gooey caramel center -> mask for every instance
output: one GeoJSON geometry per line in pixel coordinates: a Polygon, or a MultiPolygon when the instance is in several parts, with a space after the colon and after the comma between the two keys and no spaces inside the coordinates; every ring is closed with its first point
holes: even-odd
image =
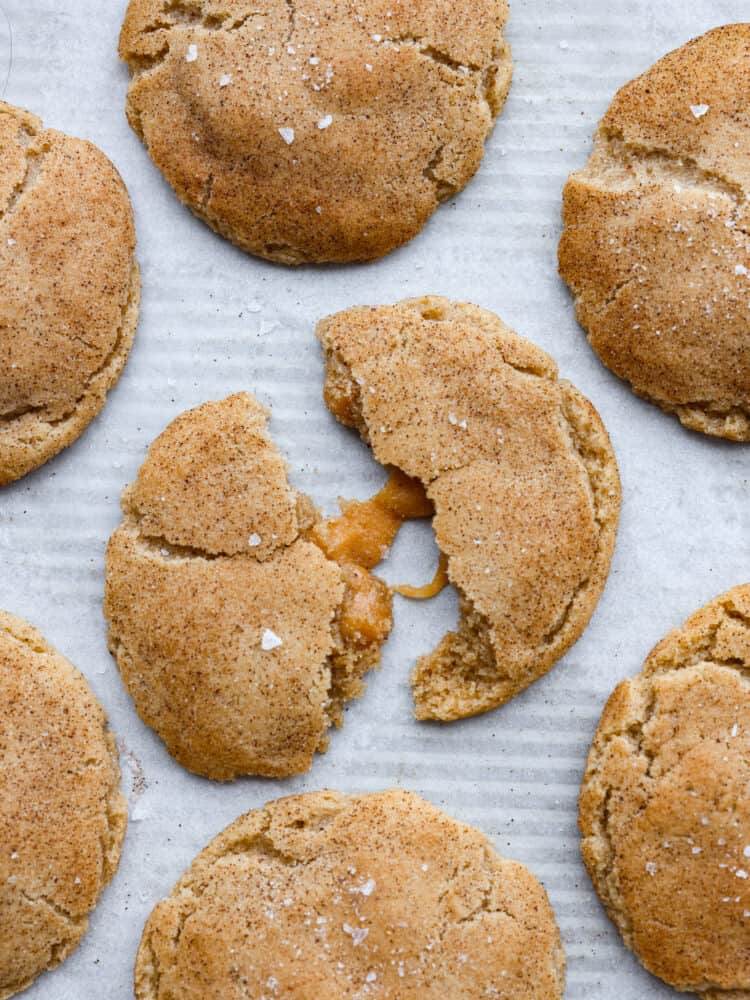
{"type": "MultiPolygon", "coordinates": [[[[342,635],[351,641],[383,642],[391,628],[390,590],[387,585],[369,572],[384,559],[404,521],[433,516],[434,509],[420,482],[393,468],[385,485],[376,495],[365,501],[340,501],[342,515],[314,524],[307,535],[326,555],[342,567],[346,589],[339,620],[342,635]]],[[[393,589],[398,593],[411,599],[428,599],[439,593],[447,584],[447,560],[442,555],[436,575],[431,583],[423,587],[400,586],[393,589]]]]}

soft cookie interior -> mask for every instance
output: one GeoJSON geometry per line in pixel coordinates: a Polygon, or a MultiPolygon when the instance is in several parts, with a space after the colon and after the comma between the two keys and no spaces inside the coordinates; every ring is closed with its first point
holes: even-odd
{"type": "Polygon", "coordinates": [[[459,592],[461,613],[458,629],[447,634],[436,650],[420,659],[412,677],[418,718],[452,720],[501,705],[549,669],[583,631],[604,587],[614,542],[621,496],[617,466],[605,428],[591,404],[569,383],[558,379],[555,362],[484,309],[428,297],[390,307],[353,309],[324,320],[317,330],[326,355],[325,400],[339,421],[355,428],[370,445],[377,460],[421,481],[435,511],[434,524],[438,546],[447,558],[448,577],[459,592]]]}

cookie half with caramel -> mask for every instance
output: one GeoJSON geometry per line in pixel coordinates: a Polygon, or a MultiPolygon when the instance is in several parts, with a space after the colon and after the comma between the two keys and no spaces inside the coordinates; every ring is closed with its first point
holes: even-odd
{"type": "Polygon", "coordinates": [[[435,651],[420,659],[412,678],[418,718],[453,720],[502,705],[551,668],[584,631],[604,588],[614,545],[620,505],[620,486],[616,460],[606,431],[596,410],[568,381],[559,380],[554,360],[483,309],[438,298],[426,298],[388,307],[351,309],[322,321],[317,332],[326,354],[325,402],[341,423],[357,428],[379,462],[395,467],[421,484],[433,508],[437,543],[447,562],[447,575],[460,594],[461,614],[457,631],[448,633],[435,651]]]}
{"type": "Polygon", "coordinates": [[[341,722],[344,703],[362,693],[364,673],[379,663],[381,646],[391,629],[391,593],[384,583],[369,573],[367,558],[353,545],[326,548],[318,515],[309,499],[289,486],[286,465],[267,433],[267,411],[248,394],[237,394],[219,402],[209,402],[178,417],[154,442],[136,480],[123,494],[124,519],[108,545],[105,606],[111,650],[141,718],[161,736],[171,754],[189,770],[223,781],[244,774],[282,777],[307,771],[316,751],[326,750],[328,727],[341,722]]]}

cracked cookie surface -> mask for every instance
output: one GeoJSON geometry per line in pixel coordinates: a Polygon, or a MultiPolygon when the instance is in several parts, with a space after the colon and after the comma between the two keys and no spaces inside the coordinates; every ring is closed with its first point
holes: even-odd
{"type": "Polygon", "coordinates": [[[362,693],[364,673],[379,663],[381,646],[391,628],[391,597],[386,585],[359,566],[338,564],[307,537],[319,520],[310,500],[288,485],[287,467],[267,433],[267,412],[251,397],[243,393],[184,412],[155,440],[137,478],[123,495],[124,522],[111,537],[107,553],[105,608],[111,650],[141,718],[158,733],[175,759],[192,771],[224,781],[245,773],[279,777],[308,771],[316,751],[326,750],[328,727],[342,722],[344,703],[362,693]]]}
{"type": "Polygon", "coordinates": [[[145,928],[136,964],[135,989],[137,1000],[239,1000],[243,997],[277,996],[297,1000],[375,996],[420,1000],[469,1000],[498,995],[510,1000],[558,1000],[563,994],[565,960],[554,916],[543,888],[525,866],[500,857],[482,833],[447,816],[411,792],[395,790],[353,797],[326,791],[277,800],[240,818],[209,844],[166,898],[156,906],[145,928]]]}
{"type": "Polygon", "coordinates": [[[270,0],[260,7],[245,0],[131,0],[120,37],[120,53],[132,73],[127,103],[128,118],[156,164],[183,202],[219,233],[254,255],[289,264],[377,259],[415,236],[440,202],[460,191],[479,168],[485,141],[506,99],[512,72],[510,52],[503,33],[508,14],[506,0],[443,0],[425,5],[409,0],[270,0]]]}
{"type": "Polygon", "coordinates": [[[750,961],[747,945],[750,922],[750,742],[750,585],[731,590],[704,607],[654,648],[639,675],[620,684],[606,706],[591,749],[581,791],[579,817],[584,861],[599,895],[626,942],[648,970],[678,989],[701,993],[705,1000],[747,1000],[750,996],[750,961]]]}
{"type": "Polygon", "coordinates": [[[340,422],[355,427],[370,445],[377,460],[421,481],[435,509],[434,524],[437,544],[447,559],[447,575],[460,594],[461,616],[458,631],[449,633],[434,652],[421,658],[412,677],[417,718],[451,720],[482,712],[504,703],[552,667],[584,630],[606,582],[619,514],[620,487],[616,461],[605,429],[592,405],[569,383],[558,379],[553,359],[506,327],[493,313],[468,305],[428,297],[390,307],[351,309],[322,321],[317,330],[326,355],[326,403],[340,422]]]}
{"type": "Polygon", "coordinates": [[[130,200],[119,174],[103,153],[91,144],[45,128],[35,116],[0,101],[0,484],[11,482],[38,467],[73,442],[100,411],[125,362],[135,334],[140,296],[139,272],[135,259],[135,233],[130,200]]]}
{"type": "Polygon", "coordinates": [[[103,710],[81,674],[24,621],[0,611],[0,887],[0,996],[3,1000],[26,988],[39,974],[62,963],[76,947],[87,929],[88,917],[117,868],[127,820],[126,803],[120,791],[120,773],[117,750],[103,710]]]}
{"type": "Polygon", "coordinates": [[[739,441],[750,440],[750,325],[747,302],[750,291],[750,167],[750,24],[738,24],[717,29],[670,54],[619,91],[599,127],[589,165],[570,176],[564,191],[564,230],[559,249],[560,273],[574,294],[578,318],[602,363],[630,383],[636,393],[674,414],[690,429],[739,441]]]}

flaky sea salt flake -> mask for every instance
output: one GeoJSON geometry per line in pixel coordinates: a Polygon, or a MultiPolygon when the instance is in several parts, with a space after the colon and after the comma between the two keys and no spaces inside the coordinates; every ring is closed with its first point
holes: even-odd
{"type": "Polygon", "coordinates": [[[283,643],[282,639],[274,632],[270,629],[265,629],[262,636],[261,647],[264,651],[270,651],[280,647],[283,643]]]}
{"type": "Polygon", "coordinates": [[[354,946],[357,947],[365,940],[369,933],[369,928],[353,927],[346,922],[343,926],[343,931],[351,936],[354,946]]]}

